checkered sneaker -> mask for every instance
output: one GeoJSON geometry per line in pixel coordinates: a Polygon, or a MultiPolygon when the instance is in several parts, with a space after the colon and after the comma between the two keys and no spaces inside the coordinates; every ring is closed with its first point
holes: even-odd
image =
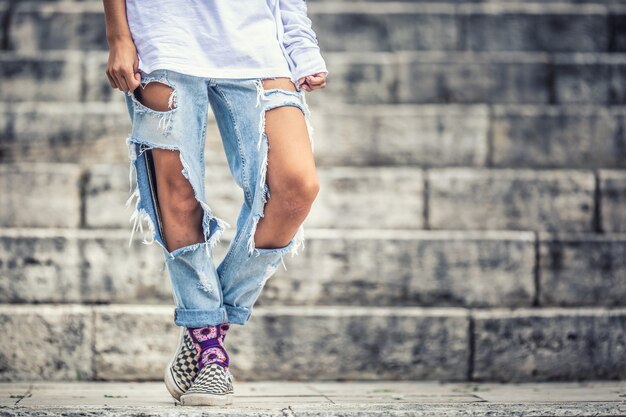
{"type": "Polygon", "coordinates": [[[182,405],[186,406],[207,405],[228,405],[232,403],[232,398],[234,393],[233,382],[233,378],[228,368],[216,363],[210,363],[201,369],[192,386],[182,395],[180,400],[182,405]]]}
{"type": "Polygon", "coordinates": [[[234,392],[232,376],[228,369],[216,363],[214,363],[206,366],[201,370],[191,387],[187,391],[185,395],[194,394],[205,394],[220,395],[233,394],[234,392]]]}
{"type": "MultiPolygon", "coordinates": [[[[165,383],[168,390],[173,397],[178,400],[191,386],[198,374],[203,362],[211,361],[215,352],[215,348],[202,350],[200,344],[194,341],[199,339],[188,329],[182,327],[179,341],[179,345],[174,356],[171,360],[165,371],[165,383]],[[199,353],[203,353],[202,358],[199,353]]],[[[215,339],[209,344],[217,343],[222,347],[229,326],[226,324],[222,324],[221,328],[209,327],[210,332],[206,332],[206,328],[198,335],[200,339],[206,338],[203,343],[209,342],[209,339],[215,339]],[[210,337],[206,337],[205,333],[209,333],[210,337]]],[[[217,357],[223,361],[224,359],[223,352],[219,351],[217,357]]]]}
{"type": "Polygon", "coordinates": [[[175,386],[176,393],[175,398],[179,399],[182,394],[189,389],[198,373],[198,357],[196,349],[187,331],[184,331],[179,348],[172,362],[167,370],[171,377],[171,381],[175,386]]]}

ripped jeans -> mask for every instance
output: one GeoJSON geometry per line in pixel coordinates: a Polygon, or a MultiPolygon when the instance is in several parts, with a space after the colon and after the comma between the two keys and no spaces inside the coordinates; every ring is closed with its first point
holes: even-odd
{"type": "Polygon", "coordinates": [[[175,323],[180,326],[199,327],[227,322],[244,325],[250,317],[254,305],[268,278],[273,275],[281,263],[285,267],[283,258],[288,252],[293,257],[304,244],[304,232],[302,224],[286,246],[278,248],[256,248],[254,238],[257,223],[264,214],[264,206],[270,196],[269,187],[266,183],[268,156],[268,143],[265,131],[265,112],[278,106],[294,106],[303,110],[312,147],[313,143],[309,110],[302,90],[264,89],[261,78],[233,79],[196,77],[169,70],[160,69],[149,73],[141,72],[141,88],[151,82],[160,82],[172,88],[167,111],[157,111],[142,104],[132,91],[124,95],[132,123],[132,130],[127,139],[129,152],[131,188],[127,206],[136,198],[136,205],[130,221],[134,221],[129,246],[136,230],[144,233],[143,220],[149,225],[150,241],[144,236],[144,244],[157,243],[161,246],[172,285],[175,305],[175,323]],[[170,251],[166,247],[157,197],[154,170],[150,152],[152,148],[178,150],[185,178],[189,181],[203,210],[204,241],[170,251]],[[214,113],[223,143],[230,171],[236,183],[244,190],[244,200],[238,216],[236,233],[223,260],[215,268],[212,249],[229,223],[213,215],[205,199],[205,173],[204,152],[208,110],[209,104],[214,113]],[[133,189],[133,171],[136,175],[133,189]]]}

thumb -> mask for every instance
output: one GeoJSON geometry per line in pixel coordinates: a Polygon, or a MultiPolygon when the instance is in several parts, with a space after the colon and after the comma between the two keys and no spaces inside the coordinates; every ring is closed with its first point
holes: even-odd
{"type": "Polygon", "coordinates": [[[130,75],[126,77],[127,82],[130,89],[133,91],[138,87],[139,87],[141,79],[141,74],[137,72],[133,71],[132,76],[129,76],[132,74],[127,74],[130,75]]]}
{"type": "Polygon", "coordinates": [[[133,65],[134,78],[139,84],[141,80],[141,74],[138,67],[139,67],[139,58],[137,54],[135,54],[133,65]]]}

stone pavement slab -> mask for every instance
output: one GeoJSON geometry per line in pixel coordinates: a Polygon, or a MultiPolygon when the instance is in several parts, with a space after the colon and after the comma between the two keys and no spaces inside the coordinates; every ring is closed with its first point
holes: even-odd
{"type": "Polygon", "coordinates": [[[626,381],[604,381],[502,384],[494,383],[445,383],[425,381],[335,382],[237,382],[234,403],[226,407],[181,407],[170,397],[162,383],[73,382],[69,383],[38,382],[0,383],[0,416],[194,416],[209,415],[242,416],[481,416],[626,416],[626,381]]]}

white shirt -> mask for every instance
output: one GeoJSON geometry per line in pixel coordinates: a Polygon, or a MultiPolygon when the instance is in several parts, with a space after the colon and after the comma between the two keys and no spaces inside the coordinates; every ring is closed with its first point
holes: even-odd
{"type": "Polygon", "coordinates": [[[328,72],[308,16],[305,0],[126,0],[128,24],[139,56],[139,69],[148,72],[158,69],[167,69],[195,76],[211,78],[229,78],[290,77],[295,83],[301,77],[321,72],[328,72]]]}

